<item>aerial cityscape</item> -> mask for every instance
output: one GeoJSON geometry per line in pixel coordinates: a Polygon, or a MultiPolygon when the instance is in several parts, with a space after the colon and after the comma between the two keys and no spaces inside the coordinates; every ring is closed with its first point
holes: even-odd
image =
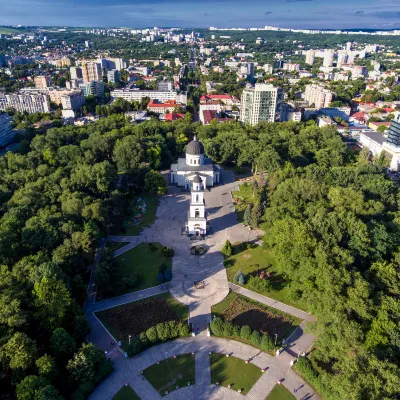
{"type": "Polygon", "coordinates": [[[0,0],[0,369],[0,400],[155,400],[159,399],[338,400],[400,400],[400,5],[391,0],[373,0],[329,3],[313,0],[287,0],[278,4],[269,1],[184,3],[180,1],[132,2],[54,2],[23,0],[0,0]]]}

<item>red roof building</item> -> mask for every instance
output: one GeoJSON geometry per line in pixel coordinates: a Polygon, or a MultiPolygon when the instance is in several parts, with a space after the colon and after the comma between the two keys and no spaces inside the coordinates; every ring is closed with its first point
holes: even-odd
{"type": "Polygon", "coordinates": [[[179,108],[181,110],[185,108],[182,104],[178,104],[175,100],[168,100],[163,103],[161,103],[157,100],[151,100],[148,104],[147,109],[152,112],[159,113],[171,113],[173,112],[175,108],[179,108]]]}
{"type": "Polygon", "coordinates": [[[184,118],[184,114],[180,113],[167,113],[165,116],[166,120],[169,121],[173,121],[177,120],[182,119],[184,118]]]}

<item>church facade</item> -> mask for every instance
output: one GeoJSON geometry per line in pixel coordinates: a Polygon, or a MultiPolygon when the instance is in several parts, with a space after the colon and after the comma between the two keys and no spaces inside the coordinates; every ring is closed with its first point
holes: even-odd
{"type": "Polygon", "coordinates": [[[205,157],[203,145],[194,136],[194,140],[189,143],[186,148],[186,156],[178,159],[177,163],[171,165],[170,182],[186,189],[191,189],[192,184],[194,177],[198,175],[204,188],[213,186],[219,184],[220,180],[220,168],[218,164],[213,164],[211,159],[205,157]]]}

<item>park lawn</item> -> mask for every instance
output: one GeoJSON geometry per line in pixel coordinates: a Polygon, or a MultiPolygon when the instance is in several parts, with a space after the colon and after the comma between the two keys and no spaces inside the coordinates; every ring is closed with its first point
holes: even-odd
{"type": "Polygon", "coordinates": [[[108,241],[106,247],[108,249],[112,250],[113,252],[129,244],[129,242],[112,242],[108,241]]]}
{"type": "Polygon", "coordinates": [[[250,204],[254,204],[258,198],[257,191],[258,190],[254,191],[254,197],[253,195],[252,182],[247,182],[240,185],[238,191],[232,192],[233,202],[235,209],[237,213],[239,222],[243,223],[244,213],[249,203],[250,204]]]}
{"type": "Polygon", "coordinates": [[[195,384],[195,355],[191,354],[176,355],[176,358],[172,357],[162,361],[158,364],[154,364],[143,371],[143,375],[148,381],[157,391],[160,395],[166,395],[166,391],[169,393],[175,390],[178,385],[181,388],[187,386],[189,382],[191,385],[195,384]]]}
{"type": "Polygon", "coordinates": [[[124,229],[123,235],[135,236],[139,235],[143,228],[147,226],[151,225],[155,222],[157,208],[159,199],[157,196],[146,193],[140,193],[132,199],[132,211],[130,217],[126,218],[123,224],[124,229]],[[138,224],[134,225],[129,225],[133,217],[141,213],[137,206],[137,199],[140,199],[146,203],[146,212],[142,214],[142,218],[138,224]]]}
{"type": "Polygon", "coordinates": [[[230,292],[226,298],[221,302],[212,307],[212,314],[218,316],[239,326],[247,325],[253,330],[257,330],[268,335],[272,338],[277,334],[279,341],[289,336],[297,327],[301,323],[300,319],[260,303],[234,292],[230,292]]]}
{"type": "Polygon", "coordinates": [[[128,341],[128,335],[134,336],[162,322],[175,321],[182,321],[182,323],[187,323],[188,315],[188,310],[186,306],[176,300],[173,296],[168,293],[163,293],[158,295],[101,311],[95,313],[96,316],[117,341],[121,341],[125,345],[128,341]]]}
{"type": "Polygon", "coordinates": [[[251,363],[246,364],[244,360],[231,356],[228,357],[224,354],[212,353],[210,357],[211,383],[215,385],[218,381],[220,385],[227,387],[229,383],[231,385],[231,389],[236,391],[240,389],[242,394],[246,395],[261,376],[262,374],[261,369],[251,363]]]}
{"type": "Polygon", "coordinates": [[[117,275],[116,282],[120,281],[123,278],[133,275],[137,276],[139,280],[137,284],[133,287],[121,290],[116,284],[115,290],[110,297],[114,297],[120,295],[141,290],[162,284],[157,278],[159,271],[159,266],[163,263],[170,269],[172,264],[170,258],[164,256],[162,252],[163,246],[159,243],[140,243],[140,244],[115,258],[118,272],[117,275]]]}
{"type": "Polygon", "coordinates": [[[296,400],[296,397],[290,393],[291,392],[282,385],[283,384],[276,384],[268,396],[265,400],[296,400]]]}
{"type": "MultiPolygon", "coordinates": [[[[252,275],[259,275],[260,271],[270,272],[271,276],[269,279],[272,286],[272,290],[261,291],[257,291],[261,294],[297,308],[307,311],[303,304],[290,298],[290,289],[284,276],[278,272],[275,261],[271,253],[262,246],[258,246],[253,244],[248,244],[248,248],[242,251],[240,245],[234,246],[234,254],[227,259],[225,263],[228,279],[232,283],[239,284],[233,280],[237,272],[241,270],[247,282],[248,278],[252,275]]],[[[246,284],[240,285],[250,290],[255,290],[246,284]]]]}
{"type": "Polygon", "coordinates": [[[133,389],[129,386],[123,386],[119,391],[113,398],[113,400],[141,400],[140,398],[133,389]]]}

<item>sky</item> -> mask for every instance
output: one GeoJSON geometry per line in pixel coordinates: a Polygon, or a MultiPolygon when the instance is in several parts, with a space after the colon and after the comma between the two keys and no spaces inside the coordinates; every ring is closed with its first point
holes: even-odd
{"type": "Polygon", "coordinates": [[[213,26],[222,28],[235,27],[262,27],[268,25],[292,28],[345,29],[365,28],[374,29],[389,29],[400,28],[400,0],[241,0],[91,0],[0,0],[0,25],[28,25],[104,27],[196,27],[200,28],[213,26]]]}

